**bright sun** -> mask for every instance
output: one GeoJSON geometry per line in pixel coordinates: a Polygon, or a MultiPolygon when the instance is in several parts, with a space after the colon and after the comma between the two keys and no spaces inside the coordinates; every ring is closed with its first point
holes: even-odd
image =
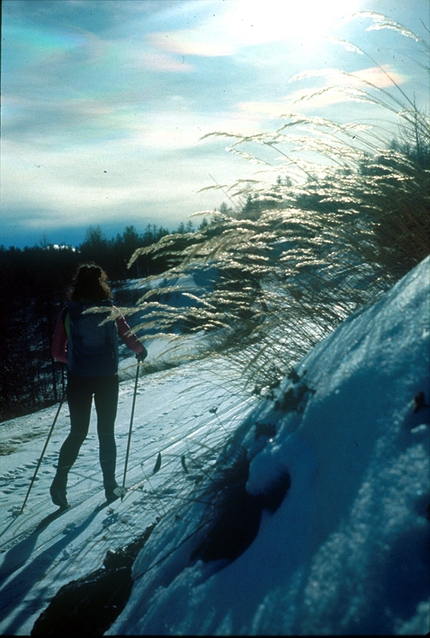
{"type": "Polygon", "coordinates": [[[359,10],[359,0],[239,0],[227,4],[227,11],[224,17],[226,29],[236,44],[254,44],[278,41],[287,38],[297,38],[303,40],[311,39],[325,34],[335,24],[347,16],[359,10]]]}

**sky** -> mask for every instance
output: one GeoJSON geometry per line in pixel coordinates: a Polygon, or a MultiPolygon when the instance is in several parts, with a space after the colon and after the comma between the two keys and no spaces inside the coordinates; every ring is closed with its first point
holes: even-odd
{"type": "MultiPolygon", "coordinates": [[[[252,163],[226,151],[231,141],[218,137],[201,138],[207,134],[222,131],[247,135],[273,131],[283,124],[282,114],[293,112],[344,119],[377,118],[357,103],[341,104],[341,94],[332,91],[310,101],[294,102],[303,90],[325,86],[329,80],[321,78],[292,79],[303,71],[341,68],[388,91],[402,90],[428,112],[429,86],[419,43],[392,30],[367,30],[375,23],[367,16],[350,17],[358,12],[374,11],[396,20],[428,42],[429,0],[300,0],[3,0],[2,5],[2,112],[0,245],[23,247],[43,242],[78,245],[90,226],[100,226],[108,238],[132,224],[141,233],[148,223],[174,230],[196,212],[213,210],[224,201],[230,205],[227,188],[235,182],[252,178],[256,168],[252,163]],[[364,55],[333,42],[328,36],[354,43],[369,55],[364,55]]],[[[268,158],[276,172],[280,159],[268,158]]],[[[191,218],[197,227],[202,217],[191,218]]]]}

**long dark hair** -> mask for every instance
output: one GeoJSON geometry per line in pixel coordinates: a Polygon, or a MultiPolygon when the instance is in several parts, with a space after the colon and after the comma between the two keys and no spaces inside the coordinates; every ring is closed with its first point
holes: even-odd
{"type": "Polygon", "coordinates": [[[82,299],[89,300],[99,301],[111,299],[112,295],[111,289],[107,282],[109,281],[106,273],[100,266],[92,262],[82,264],[78,267],[67,295],[70,301],[78,301],[82,299]]]}

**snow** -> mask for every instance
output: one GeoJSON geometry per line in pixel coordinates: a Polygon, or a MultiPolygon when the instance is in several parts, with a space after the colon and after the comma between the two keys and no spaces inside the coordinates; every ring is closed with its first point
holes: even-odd
{"type": "MultiPolygon", "coordinates": [[[[429,264],[428,258],[373,305],[352,315],[303,359],[288,378],[264,398],[246,394],[238,372],[220,357],[185,363],[171,370],[140,377],[126,484],[133,487],[123,499],[104,509],[96,437],[93,428],[70,475],[68,495],[72,508],[42,529],[28,535],[41,519],[53,510],[48,493],[60,444],[67,434],[67,407],[63,409],[24,512],[18,515],[57,407],[0,424],[1,465],[0,482],[0,633],[28,635],[35,621],[62,585],[100,567],[107,550],[122,547],[160,516],[160,520],[133,566],[134,585],[127,605],[106,633],[112,635],[177,634],[223,635],[426,634],[430,630],[429,521],[425,512],[430,500],[429,469],[429,406],[415,410],[414,396],[421,391],[429,404],[429,264]],[[211,508],[201,497],[199,477],[208,477],[229,434],[234,432],[236,448],[245,449],[250,463],[247,490],[250,495],[267,494],[288,471],[292,482],[277,511],[263,510],[256,537],[236,560],[204,560],[194,553],[210,531],[211,508]],[[158,453],[162,455],[161,470],[152,474],[158,453]],[[266,434],[256,438],[256,425],[264,425],[266,434]]],[[[134,367],[124,372],[117,423],[118,468],[123,468],[132,399],[134,367]]],[[[160,356],[160,345],[149,343],[149,356],[160,356]]],[[[132,361],[123,361],[125,371],[132,361]]]]}

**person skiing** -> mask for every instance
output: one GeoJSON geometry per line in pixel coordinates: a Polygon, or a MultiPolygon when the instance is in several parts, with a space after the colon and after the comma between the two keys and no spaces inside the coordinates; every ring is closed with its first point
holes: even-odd
{"type": "Polygon", "coordinates": [[[118,375],[118,336],[136,355],[138,362],[142,362],[148,353],[143,344],[131,330],[125,319],[112,304],[112,295],[107,275],[101,267],[93,263],[86,263],[78,267],[68,294],[69,301],[59,315],[54,333],[51,350],[53,358],[67,365],[67,396],[71,425],[70,432],[60,449],[57,471],[50,488],[50,492],[53,503],[62,508],[67,508],[67,480],[69,471],[75,462],[89,429],[93,396],[97,415],[97,429],[99,441],[99,458],[107,502],[114,502],[120,495],[115,477],[116,459],[116,447],[114,428],[117,413],[119,386],[118,375]],[[116,310],[117,316],[112,318],[116,310]]]}

